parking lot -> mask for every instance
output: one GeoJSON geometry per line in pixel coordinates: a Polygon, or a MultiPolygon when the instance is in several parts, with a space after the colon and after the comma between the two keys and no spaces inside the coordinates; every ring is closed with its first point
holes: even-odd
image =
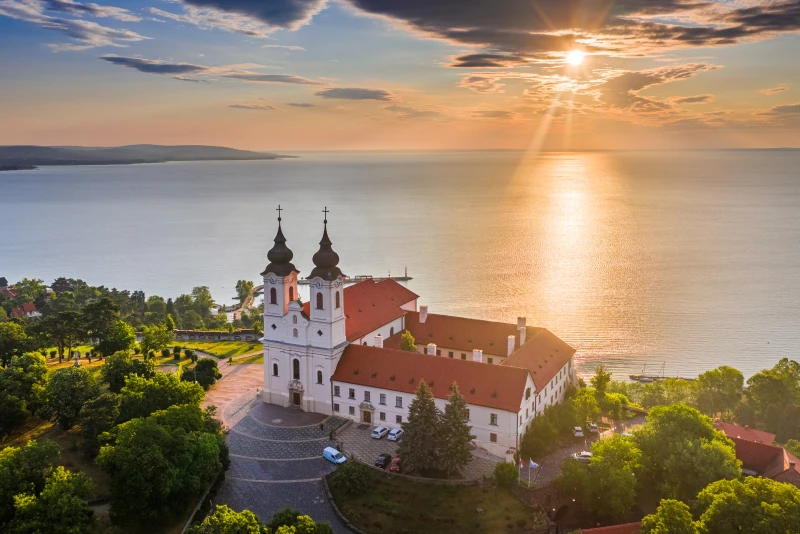
{"type": "MultiPolygon", "coordinates": [[[[385,453],[396,455],[399,442],[390,441],[385,437],[375,440],[371,436],[372,430],[376,427],[365,424],[352,424],[338,434],[336,440],[342,443],[345,455],[349,458],[355,456],[365,463],[372,465],[380,454],[385,453]]],[[[491,476],[495,465],[504,460],[491,454],[486,451],[478,449],[473,451],[473,458],[461,473],[464,479],[479,480],[486,476],[491,476]]]]}

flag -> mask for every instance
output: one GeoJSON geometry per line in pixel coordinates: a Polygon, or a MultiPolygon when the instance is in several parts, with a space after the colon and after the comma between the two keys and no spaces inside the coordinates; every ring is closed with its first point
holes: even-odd
{"type": "Polygon", "coordinates": [[[540,466],[531,459],[529,464],[530,468],[534,469],[538,469],[539,467],[540,466]]]}
{"type": "Polygon", "coordinates": [[[520,468],[524,468],[524,462],[521,457],[520,462],[520,468]]]}

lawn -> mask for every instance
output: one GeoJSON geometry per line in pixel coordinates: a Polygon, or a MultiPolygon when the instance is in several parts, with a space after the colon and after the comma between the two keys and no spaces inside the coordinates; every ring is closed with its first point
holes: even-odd
{"type": "Polygon", "coordinates": [[[246,364],[264,364],[263,355],[263,350],[257,354],[238,359],[233,361],[233,365],[246,364]]]}
{"type": "Polygon", "coordinates": [[[204,352],[218,358],[225,359],[251,353],[262,350],[262,343],[255,342],[233,341],[190,341],[176,340],[171,346],[178,346],[204,352]]]}
{"type": "Polygon", "coordinates": [[[369,469],[370,480],[368,489],[363,495],[355,497],[343,494],[332,481],[333,476],[328,479],[336,504],[345,516],[356,526],[367,532],[379,532],[387,534],[406,534],[418,532],[450,532],[482,534],[487,533],[519,534],[543,525],[547,522],[540,512],[525,505],[508,492],[489,484],[481,486],[460,486],[420,484],[401,477],[383,473],[369,469]]]}

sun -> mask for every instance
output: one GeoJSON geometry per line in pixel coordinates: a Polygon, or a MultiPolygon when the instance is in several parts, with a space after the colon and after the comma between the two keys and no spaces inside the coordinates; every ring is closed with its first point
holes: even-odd
{"type": "Polygon", "coordinates": [[[567,63],[573,66],[579,65],[583,62],[584,58],[584,53],[578,50],[573,50],[567,53],[566,59],[567,63]]]}

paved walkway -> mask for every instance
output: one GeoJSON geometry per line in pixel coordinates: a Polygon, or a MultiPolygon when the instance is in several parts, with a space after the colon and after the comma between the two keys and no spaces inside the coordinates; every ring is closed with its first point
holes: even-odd
{"type": "Polygon", "coordinates": [[[328,438],[330,430],[344,423],[343,419],[298,411],[261,403],[256,396],[263,383],[263,365],[250,365],[246,364],[230,366],[226,363],[219,366],[224,377],[207,393],[205,404],[217,406],[217,414],[228,430],[227,443],[230,449],[231,467],[222,486],[214,499],[214,504],[225,504],[236,510],[248,509],[257,514],[261,520],[268,522],[276,511],[288,506],[308,514],[316,521],[328,521],[336,533],[350,532],[338,518],[327,499],[321,478],[334,470],[334,465],[322,459],[321,454],[324,447],[333,444],[328,438]]]}
{"type": "MultiPolygon", "coordinates": [[[[364,462],[373,465],[378,456],[383,453],[396,454],[399,443],[390,441],[385,437],[378,439],[371,438],[371,431],[377,427],[364,424],[351,424],[336,436],[343,444],[343,448],[346,456],[354,455],[364,462]]],[[[496,457],[485,450],[475,449],[473,453],[473,457],[461,473],[463,478],[469,480],[480,480],[485,476],[491,476],[497,463],[504,461],[504,458],[496,457]]]]}

